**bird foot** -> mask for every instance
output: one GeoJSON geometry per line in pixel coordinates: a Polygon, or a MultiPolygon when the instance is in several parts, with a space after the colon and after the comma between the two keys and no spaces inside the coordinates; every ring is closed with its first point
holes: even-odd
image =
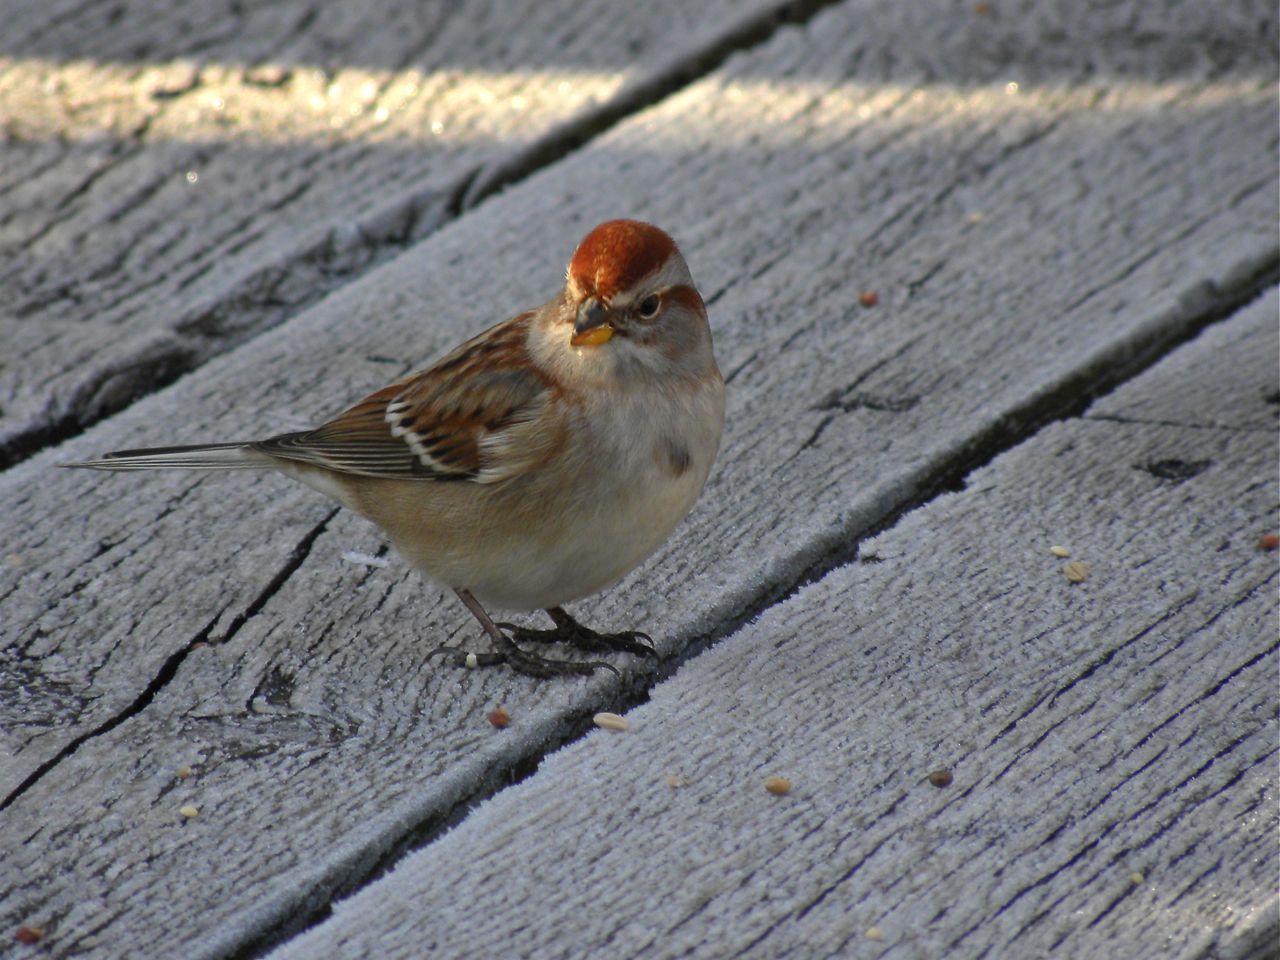
{"type": "Polygon", "coordinates": [[[428,659],[442,656],[451,666],[474,669],[485,668],[505,664],[517,672],[525,675],[544,679],[568,675],[591,676],[596,669],[606,669],[618,675],[617,669],[611,664],[601,661],[570,661],[545,658],[524,651],[513,644],[499,652],[476,653],[457,647],[440,647],[427,654],[428,659]]]}
{"type": "Polygon", "coordinates": [[[564,643],[585,652],[623,652],[642,657],[653,657],[657,655],[649,635],[639,631],[622,631],[615,633],[601,633],[579,623],[560,607],[546,610],[555,623],[555,628],[542,630],[504,622],[496,624],[501,629],[508,632],[512,641],[544,643],[564,643]]]}
{"type": "Polygon", "coordinates": [[[457,647],[441,647],[429,653],[428,658],[440,656],[456,667],[477,668],[506,664],[518,673],[540,678],[569,675],[590,676],[598,669],[606,669],[619,676],[619,672],[613,665],[603,661],[571,661],[545,658],[521,649],[514,640],[522,638],[545,642],[563,641],[585,650],[622,650],[640,655],[655,655],[653,648],[638,641],[649,641],[649,637],[643,633],[629,632],[612,635],[602,635],[579,624],[560,607],[548,608],[547,612],[556,626],[554,630],[535,631],[509,624],[495,624],[469,590],[458,588],[454,592],[476,618],[492,641],[495,648],[494,652],[476,653],[457,647]],[[504,628],[511,631],[512,637],[504,633],[504,628]]]}

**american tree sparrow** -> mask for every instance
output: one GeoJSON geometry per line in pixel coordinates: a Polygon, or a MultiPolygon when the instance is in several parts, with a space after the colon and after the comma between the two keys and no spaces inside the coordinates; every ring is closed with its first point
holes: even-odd
{"type": "Polygon", "coordinates": [[[649,224],[617,219],[598,226],[583,239],[569,263],[564,288],[545,305],[502,322],[459,346],[434,365],[377,390],[317,429],[246,442],[121,451],[68,466],[108,470],[272,468],[303,482],[378,524],[402,554],[429,578],[451,587],[489,635],[494,651],[477,654],[453,647],[436,650],[460,666],[503,664],[532,675],[587,674],[608,663],[546,659],[521,648],[515,641],[564,641],[583,649],[653,654],[643,633],[600,634],[577,623],[561,606],[614,584],[653,552],[691,508],[706,481],[719,445],[724,416],[724,383],[714,358],[706,309],[683,258],[669,235],[649,224]],[[518,610],[545,608],[555,629],[535,630],[492,621],[485,605],[518,610]]]}

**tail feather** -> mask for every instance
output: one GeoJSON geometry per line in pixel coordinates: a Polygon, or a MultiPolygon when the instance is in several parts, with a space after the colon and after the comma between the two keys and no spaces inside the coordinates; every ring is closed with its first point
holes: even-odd
{"type": "Polygon", "coordinates": [[[251,443],[230,443],[152,448],[111,452],[96,459],[59,464],[63,467],[123,471],[171,468],[182,469],[238,469],[264,466],[263,455],[254,452],[251,443]]]}

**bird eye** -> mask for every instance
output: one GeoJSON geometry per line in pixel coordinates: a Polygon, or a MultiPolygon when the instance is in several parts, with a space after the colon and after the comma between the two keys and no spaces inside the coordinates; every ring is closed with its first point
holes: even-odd
{"type": "Polygon", "coordinates": [[[658,313],[661,306],[661,299],[657,294],[653,294],[641,301],[638,307],[638,314],[640,318],[648,320],[654,318],[658,313]]]}

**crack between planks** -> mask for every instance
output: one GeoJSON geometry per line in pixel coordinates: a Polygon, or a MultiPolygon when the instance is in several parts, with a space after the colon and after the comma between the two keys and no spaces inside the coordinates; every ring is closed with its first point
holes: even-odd
{"type": "MultiPolygon", "coordinates": [[[[753,16],[645,78],[623,87],[611,100],[564,121],[515,154],[460,174],[452,188],[410,192],[354,221],[358,245],[337,242],[340,225],[318,226],[323,235],[306,243],[295,255],[269,262],[243,276],[214,303],[195,311],[173,330],[181,342],[169,345],[160,359],[150,358],[129,382],[129,389],[108,403],[74,405],[55,417],[26,425],[0,444],[0,470],[7,469],[48,447],[58,445],[147,395],[166,387],[207,360],[289,320],[329,294],[454,221],[487,198],[560,161],[636,113],[650,107],[718,68],[732,55],[765,42],[784,25],[804,23],[839,0],[791,0],[753,16]],[[269,293],[281,284],[302,290],[295,298],[283,304],[269,293]],[[299,283],[307,273],[314,273],[317,282],[299,283]],[[236,320],[231,327],[223,321],[234,314],[236,320]],[[279,273],[276,283],[263,281],[279,273]]],[[[92,401],[104,383],[119,373],[111,368],[80,391],[80,396],[92,401]]]]}
{"type": "Polygon", "coordinates": [[[563,158],[631,116],[655,104],[715,70],[734,54],[765,42],[783,26],[806,23],[824,9],[837,4],[838,0],[792,0],[751,16],[728,32],[713,39],[700,49],[646,78],[624,87],[608,102],[549,132],[523,151],[480,171],[474,186],[463,196],[462,211],[472,208],[491,195],[516,183],[563,158]]]}
{"type": "MultiPolygon", "coordinates": [[[[858,530],[843,530],[831,541],[836,544],[784,582],[767,585],[741,607],[725,612],[715,630],[688,638],[678,653],[624,677],[608,697],[611,708],[624,713],[648,701],[652,688],[674,675],[679,668],[773,607],[842,566],[858,561],[861,542],[892,527],[908,512],[924,506],[946,491],[964,489],[964,478],[1054,422],[1082,418],[1089,405],[1145,371],[1214,324],[1224,321],[1280,281],[1280,251],[1275,251],[1227,288],[1201,283],[1179,302],[1177,316],[1088,364],[1051,389],[1030,398],[908,481],[908,492],[884,512],[878,521],[858,530]]],[[[262,927],[227,955],[228,960],[256,960],[330,917],[332,900],[350,896],[382,877],[410,853],[428,846],[465,820],[474,806],[536,773],[545,757],[591,731],[594,708],[583,708],[560,718],[558,729],[533,752],[489,770],[480,782],[448,808],[435,813],[389,842],[383,853],[353,859],[353,869],[324,888],[310,889],[274,926],[262,927]]],[[[1087,854],[1100,840],[1077,853],[1073,861],[1087,854]]]]}
{"type": "MultiPolygon", "coordinates": [[[[147,708],[172,681],[191,652],[200,646],[209,644],[209,638],[228,608],[224,607],[216,613],[194,637],[167,657],[150,681],[132,702],[94,727],[71,740],[55,755],[42,763],[7,796],[0,800],[0,811],[7,809],[61,763],[72,756],[87,742],[108,733],[147,708]]],[[[285,583],[307,559],[316,541],[325,531],[341,508],[335,507],[295,545],[286,561],[253,600],[233,618],[219,644],[227,643],[278,593],[285,583]]]]}

